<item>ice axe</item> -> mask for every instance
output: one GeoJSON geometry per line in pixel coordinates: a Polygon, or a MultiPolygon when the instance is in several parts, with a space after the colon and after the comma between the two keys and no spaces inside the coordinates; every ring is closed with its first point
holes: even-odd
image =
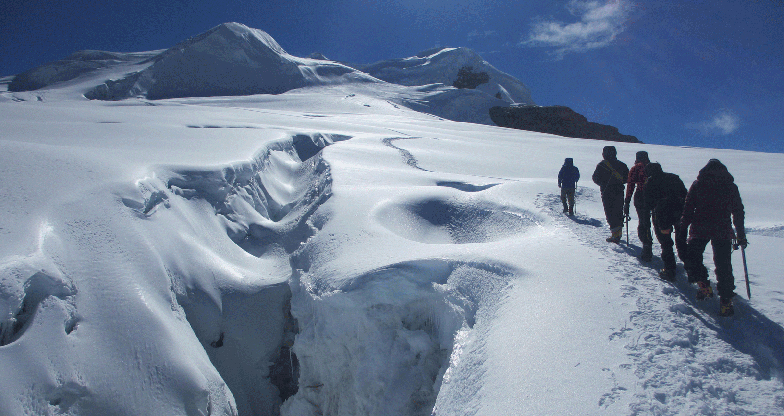
{"type": "Polygon", "coordinates": [[[626,222],[625,220],[626,226],[626,233],[627,247],[629,244],[629,224],[630,216],[628,215],[625,216],[626,222]]]}
{"type": "Polygon", "coordinates": [[[751,295],[750,290],[750,286],[748,274],[746,257],[745,252],[745,246],[739,244],[735,241],[733,246],[734,250],[738,250],[740,248],[742,255],[746,287],[747,291],[747,296],[750,300],[751,295]]]}

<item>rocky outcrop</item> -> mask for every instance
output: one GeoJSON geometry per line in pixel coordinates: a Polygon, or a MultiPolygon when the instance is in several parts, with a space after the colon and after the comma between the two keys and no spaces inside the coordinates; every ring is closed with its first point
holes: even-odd
{"type": "Polygon", "coordinates": [[[586,117],[565,106],[520,106],[502,107],[498,106],[490,108],[490,116],[493,122],[498,126],[538,132],[558,135],[568,137],[635,143],[643,143],[634,136],[620,134],[619,130],[615,127],[588,121],[586,117]]]}

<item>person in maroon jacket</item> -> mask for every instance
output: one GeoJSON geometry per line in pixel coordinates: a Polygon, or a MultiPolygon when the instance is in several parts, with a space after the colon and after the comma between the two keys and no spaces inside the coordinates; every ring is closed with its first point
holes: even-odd
{"type": "Polygon", "coordinates": [[[644,262],[648,262],[652,260],[651,210],[646,207],[644,199],[644,189],[647,178],[646,171],[646,166],[650,163],[647,151],[637,151],[635,164],[629,171],[627,180],[626,193],[624,204],[624,217],[629,218],[630,205],[633,197],[638,220],[637,235],[643,247],[639,258],[644,262]]]}
{"type": "Polygon", "coordinates": [[[744,223],[744,207],[734,178],[719,160],[711,159],[705,167],[701,169],[695,182],[691,185],[685,200],[684,209],[679,226],[680,232],[676,234],[677,238],[685,238],[687,229],[689,233],[684,264],[690,282],[695,282],[700,286],[696,299],[701,300],[714,296],[708,278],[708,271],[703,262],[703,254],[708,242],[712,243],[715,271],[720,301],[720,316],[729,316],[734,314],[732,302],[735,286],[731,261],[732,241],[736,236],[732,226],[734,222],[737,235],[737,243],[743,247],[747,245],[744,223]]]}

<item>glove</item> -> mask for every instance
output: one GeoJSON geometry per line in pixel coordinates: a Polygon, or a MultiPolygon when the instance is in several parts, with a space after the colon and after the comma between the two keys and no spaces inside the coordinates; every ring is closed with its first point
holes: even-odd
{"type": "Polygon", "coordinates": [[[739,233],[737,239],[737,245],[741,247],[746,248],[748,244],[745,234],[743,234],[739,233]]]}

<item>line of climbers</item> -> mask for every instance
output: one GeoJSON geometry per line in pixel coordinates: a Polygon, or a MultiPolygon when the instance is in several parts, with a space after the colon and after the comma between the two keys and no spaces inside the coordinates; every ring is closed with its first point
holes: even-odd
{"type": "MultiPolygon", "coordinates": [[[[703,255],[708,243],[712,244],[718,294],[720,298],[720,316],[734,315],[733,301],[735,287],[731,259],[733,240],[742,248],[747,246],[744,223],[744,207],[734,178],[719,160],[711,159],[701,170],[688,191],[677,174],[664,172],[660,164],[650,162],[646,151],[637,151],[635,163],[631,169],[617,158],[615,146],[605,146],[602,153],[604,159],[597,164],[592,179],[600,188],[606,219],[611,232],[608,242],[620,244],[625,218],[628,224],[630,206],[633,199],[639,221],[636,234],[643,245],[640,260],[647,262],[652,260],[652,244],[651,225],[662,250],[661,256],[664,266],[658,275],[663,279],[674,283],[676,267],[674,247],[685,268],[689,282],[698,284],[697,300],[703,300],[714,295],[708,279],[708,271],[703,262],[703,255]]],[[[558,178],[564,212],[573,215],[576,183],[579,179],[579,171],[571,158],[567,158],[559,173],[558,178]]]]}

